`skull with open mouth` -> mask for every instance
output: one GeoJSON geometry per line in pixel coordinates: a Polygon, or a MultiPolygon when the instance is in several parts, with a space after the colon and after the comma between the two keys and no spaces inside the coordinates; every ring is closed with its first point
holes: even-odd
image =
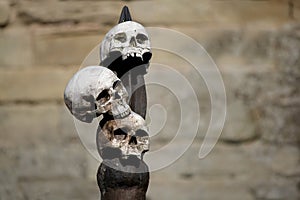
{"type": "Polygon", "coordinates": [[[89,123],[95,118],[102,114],[107,113],[115,118],[123,118],[127,116],[131,113],[131,109],[127,103],[128,101],[128,95],[126,90],[119,78],[110,70],[106,68],[99,66],[89,66],[78,71],[71,79],[67,85],[64,94],[64,100],[67,107],[74,116],[81,121],[89,123]]]}
{"type": "Polygon", "coordinates": [[[145,120],[137,114],[131,111],[131,114],[124,118],[120,119],[115,119],[106,121],[102,126],[99,126],[97,133],[97,148],[100,154],[103,159],[126,158],[130,156],[135,156],[142,159],[143,154],[149,150],[149,137],[147,128],[145,124],[145,120]]]}
{"type": "MultiPolygon", "coordinates": [[[[151,51],[150,42],[148,34],[145,29],[142,25],[136,22],[131,21],[127,21],[117,25],[108,32],[105,37],[101,44],[100,51],[100,57],[101,65],[106,67],[110,66],[109,68],[114,71],[114,67],[119,67],[121,62],[124,69],[122,73],[126,73],[131,68],[149,63],[152,55],[151,51]]],[[[118,78],[122,76],[122,74],[118,74],[118,78]]],[[[120,69],[117,70],[120,72],[120,69]]]]}

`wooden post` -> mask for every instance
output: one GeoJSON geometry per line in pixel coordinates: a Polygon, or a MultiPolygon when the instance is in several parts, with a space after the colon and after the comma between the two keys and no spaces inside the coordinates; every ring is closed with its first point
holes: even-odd
{"type": "Polygon", "coordinates": [[[293,0],[289,0],[288,3],[288,15],[290,19],[294,19],[295,18],[294,15],[294,4],[293,0]]]}
{"type": "Polygon", "coordinates": [[[147,165],[142,161],[138,159],[134,161],[130,161],[119,159],[113,160],[104,160],[101,164],[98,170],[97,175],[97,180],[101,193],[101,200],[146,200],[146,194],[149,182],[149,174],[147,165]]]}
{"type": "MultiPolygon", "coordinates": [[[[101,200],[145,200],[149,182],[149,172],[147,164],[142,160],[135,156],[126,159],[122,158],[104,159],[98,169],[97,176],[97,180],[101,195],[101,200]]],[[[117,73],[128,92],[130,97],[130,106],[133,111],[141,116],[145,119],[147,103],[145,82],[144,81],[144,76],[146,73],[146,69],[149,65],[148,61],[150,60],[152,54],[150,53],[147,58],[145,63],[139,66],[136,66],[132,63],[123,63],[117,58],[113,60],[104,61],[100,64],[106,67],[117,73]]],[[[119,23],[121,23],[132,20],[128,8],[124,5],[120,18],[119,23]]],[[[107,119],[103,119],[104,122],[107,119]]]]}

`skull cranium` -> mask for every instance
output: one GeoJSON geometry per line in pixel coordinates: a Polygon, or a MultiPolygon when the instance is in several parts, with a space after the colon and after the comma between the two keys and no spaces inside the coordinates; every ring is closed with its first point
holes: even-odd
{"type": "Polygon", "coordinates": [[[102,65],[108,66],[117,59],[121,57],[122,61],[129,60],[131,67],[135,63],[134,65],[136,66],[144,64],[148,64],[149,61],[152,55],[151,51],[150,42],[148,34],[145,29],[142,25],[136,22],[131,21],[127,21],[117,25],[110,30],[106,35],[101,45],[100,50],[100,59],[101,63],[107,63],[102,65]]]}
{"type": "Polygon", "coordinates": [[[136,156],[141,158],[144,153],[149,150],[149,137],[147,128],[145,124],[145,120],[137,114],[131,111],[131,114],[126,117],[122,119],[116,119],[107,121],[102,127],[99,126],[97,137],[97,146],[99,153],[103,159],[112,159],[118,157],[126,158],[129,156],[136,156]]]}
{"type": "Polygon", "coordinates": [[[125,117],[129,115],[131,111],[129,106],[127,103],[128,99],[128,95],[126,90],[119,78],[110,70],[106,68],[99,66],[89,66],[78,71],[71,79],[67,85],[64,94],[64,100],[66,105],[70,111],[75,117],[81,121],[90,123],[94,118],[99,116],[102,114],[107,113],[114,116],[114,118],[121,118],[125,117]]]}

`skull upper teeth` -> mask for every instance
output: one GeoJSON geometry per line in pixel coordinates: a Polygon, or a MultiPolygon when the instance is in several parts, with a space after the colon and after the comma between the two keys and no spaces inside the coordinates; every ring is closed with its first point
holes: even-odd
{"type": "Polygon", "coordinates": [[[143,59],[142,54],[137,52],[131,52],[129,53],[128,53],[124,55],[122,55],[122,60],[125,60],[129,57],[133,57],[131,58],[135,57],[138,57],[142,59],[143,59]]]}
{"type": "Polygon", "coordinates": [[[119,114],[114,116],[114,118],[118,119],[126,117],[131,113],[130,109],[128,109],[122,113],[119,114]]]}
{"type": "Polygon", "coordinates": [[[122,55],[122,60],[123,60],[127,59],[128,55],[122,55]]]}
{"type": "Polygon", "coordinates": [[[133,57],[131,58],[136,57],[141,58],[143,61],[143,58],[142,53],[138,52],[130,52],[124,55],[122,55],[122,60],[125,60],[129,57],[133,57]]]}
{"type": "Polygon", "coordinates": [[[136,56],[137,57],[141,58],[143,61],[143,58],[141,54],[139,53],[137,53],[136,56]]]}

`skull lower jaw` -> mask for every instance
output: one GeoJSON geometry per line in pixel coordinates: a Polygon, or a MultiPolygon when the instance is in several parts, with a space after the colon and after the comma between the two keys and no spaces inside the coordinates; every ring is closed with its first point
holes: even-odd
{"type": "Polygon", "coordinates": [[[133,145],[127,144],[129,145],[125,145],[120,148],[121,149],[122,157],[123,158],[127,159],[128,158],[132,156],[135,156],[139,158],[139,159],[143,159],[143,154],[149,150],[149,148],[144,148],[144,145],[133,145]]]}
{"type": "Polygon", "coordinates": [[[129,158],[130,157],[136,157],[140,159],[142,159],[144,153],[150,149],[148,148],[144,148],[144,146],[143,144],[137,145],[139,144],[126,144],[125,141],[119,141],[115,140],[112,142],[112,146],[111,148],[120,150],[120,152],[119,157],[125,159],[129,158]],[[148,150],[145,150],[146,149],[148,150]]]}
{"type": "Polygon", "coordinates": [[[127,159],[133,157],[135,157],[141,160],[143,160],[143,156],[146,151],[149,151],[147,150],[138,150],[138,148],[131,147],[127,146],[117,147],[113,145],[114,146],[106,146],[102,148],[101,149],[101,155],[103,159],[115,159],[113,158],[127,159]]]}
{"type": "Polygon", "coordinates": [[[147,173],[149,172],[149,168],[148,167],[143,160],[140,159],[134,156],[129,156],[128,158],[124,159],[122,158],[106,159],[103,160],[103,163],[111,168],[112,168],[118,171],[121,171],[130,173],[131,175],[137,173],[141,174],[142,173],[147,173]]]}

